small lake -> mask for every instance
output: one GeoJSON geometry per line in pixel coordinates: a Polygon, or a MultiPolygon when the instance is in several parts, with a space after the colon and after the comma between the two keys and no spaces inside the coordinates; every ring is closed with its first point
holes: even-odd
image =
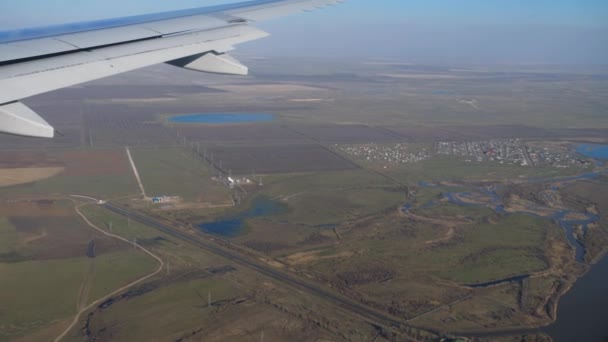
{"type": "Polygon", "coordinates": [[[596,159],[608,160],[608,145],[590,144],[582,144],[577,147],[576,151],[581,154],[588,157],[596,159]]]}
{"type": "Polygon", "coordinates": [[[234,237],[239,235],[245,227],[245,221],[249,219],[280,214],[286,211],[286,206],[276,201],[265,198],[255,198],[252,202],[249,208],[245,211],[219,219],[220,220],[204,223],[199,225],[198,228],[206,233],[226,237],[234,237]]]}
{"type": "Polygon", "coordinates": [[[192,114],[176,116],[169,118],[169,122],[176,123],[189,123],[212,124],[224,124],[245,123],[268,122],[273,121],[276,115],[264,113],[208,113],[206,114],[192,114]]]}

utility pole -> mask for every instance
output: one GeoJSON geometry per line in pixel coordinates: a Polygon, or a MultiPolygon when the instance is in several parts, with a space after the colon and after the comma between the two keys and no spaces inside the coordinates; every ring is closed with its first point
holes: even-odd
{"type": "Polygon", "coordinates": [[[208,295],[208,307],[211,307],[211,293],[209,290],[208,295]]]}
{"type": "Polygon", "coordinates": [[[109,223],[109,231],[112,235],[113,231],[113,223],[111,220],[109,223]]]}

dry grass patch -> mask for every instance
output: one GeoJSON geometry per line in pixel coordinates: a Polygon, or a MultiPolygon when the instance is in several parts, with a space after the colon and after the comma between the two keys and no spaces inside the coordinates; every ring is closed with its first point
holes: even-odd
{"type": "Polygon", "coordinates": [[[38,168],[22,168],[0,169],[0,187],[4,187],[30,183],[53,177],[61,173],[65,169],[62,167],[42,167],[38,168]]]}

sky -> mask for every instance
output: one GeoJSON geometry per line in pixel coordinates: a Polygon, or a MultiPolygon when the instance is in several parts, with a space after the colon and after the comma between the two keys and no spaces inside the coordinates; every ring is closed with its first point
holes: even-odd
{"type": "MultiPolygon", "coordinates": [[[[386,58],[414,62],[465,64],[608,64],[608,0],[347,0],[344,4],[313,12],[256,24],[273,35],[268,39],[247,44],[240,50],[245,53],[270,56],[294,56],[348,58],[386,58]]],[[[0,2],[0,31],[18,28],[83,21],[237,2],[218,0],[21,0],[0,2]]]]}

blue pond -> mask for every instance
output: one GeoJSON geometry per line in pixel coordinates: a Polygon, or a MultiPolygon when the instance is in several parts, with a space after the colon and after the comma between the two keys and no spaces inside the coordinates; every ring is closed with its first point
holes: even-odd
{"type": "Polygon", "coordinates": [[[191,123],[214,124],[248,123],[259,122],[267,122],[272,121],[276,118],[273,114],[259,113],[244,113],[240,114],[228,113],[211,113],[207,114],[193,114],[176,116],[169,119],[170,122],[175,123],[191,123]]]}
{"type": "Polygon", "coordinates": [[[608,160],[608,145],[588,144],[582,144],[577,147],[577,152],[591,158],[599,159],[608,160]]]}
{"type": "Polygon", "coordinates": [[[232,216],[226,217],[219,220],[202,224],[198,226],[203,232],[226,237],[233,237],[239,235],[245,226],[244,222],[248,219],[280,214],[286,210],[285,206],[278,202],[265,198],[256,198],[253,201],[249,209],[246,211],[238,213],[232,216]]]}

